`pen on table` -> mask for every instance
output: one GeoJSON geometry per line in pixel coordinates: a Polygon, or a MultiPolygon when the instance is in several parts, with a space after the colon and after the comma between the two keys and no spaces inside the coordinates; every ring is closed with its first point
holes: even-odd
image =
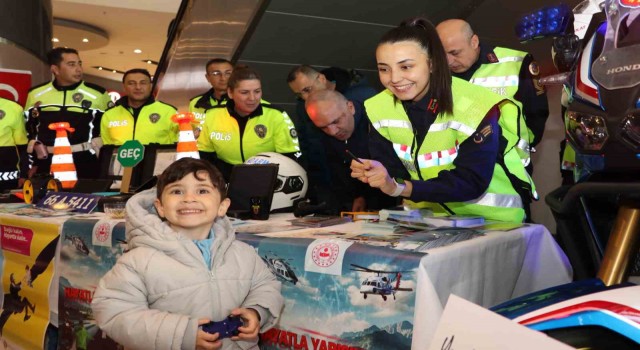
{"type": "Polygon", "coordinates": [[[360,159],[347,149],[345,151],[352,159],[361,164],[364,164],[360,159]]]}

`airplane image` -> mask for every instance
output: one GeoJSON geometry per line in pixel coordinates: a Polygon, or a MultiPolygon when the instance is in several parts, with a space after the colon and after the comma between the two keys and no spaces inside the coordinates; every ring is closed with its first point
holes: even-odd
{"type": "Polygon", "coordinates": [[[363,280],[360,287],[360,292],[366,300],[368,294],[376,294],[381,296],[384,301],[386,301],[388,295],[393,295],[394,301],[396,298],[396,292],[401,291],[413,291],[413,288],[401,288],[400,285],[402,273],[410,272],[412,271],[389,271],[375,270],[354,264],[351,264],[351,270],[354,271],[375,273],[375,276],[370,276],[363,280]],[[385,275],[381,274],[395,274],[395,278],[391,279],[385,275]]]}
{"type": "Polygon", "coordinates": [[[266,254],[262,258],[274,275],[280,279],[293,284],[294,286],[299,281],[294,271],[284,258],[277,257],[273,257],[269,258],[266,254]]]}
{"type": "Polygon", "coordinates": [[[89,249],[85,243],[80,237],[71,235],[67,235],[66,237],[65,235],[65,239],[70,240],[73,245],[77,250],[86,255],[89,255],[89,249]]]}

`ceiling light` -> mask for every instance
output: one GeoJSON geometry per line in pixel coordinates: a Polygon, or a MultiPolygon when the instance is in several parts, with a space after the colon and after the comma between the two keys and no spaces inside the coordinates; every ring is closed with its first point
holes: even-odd
{"type": "Polygon", "coordinates": [[[152,64],[152,61],[150,60],[145,61],[148,63],[146,64],[152,64]]]}
{"type": "Polygon", "coordinates": [[[87,43],[89,42],[89,39],[88,38],[84,38],[83,37],[82,42],[87,43]]]}
{"type": "Polygon", "coordinates": [[[91,67],[101,71],[109,71],[113,73],[123,74],[126,72],[118,70],[112,68],[101,66],[93,66],[91,67]]]}
{"type": "Polygon", "coordinates": [[[52,42],[57,42],[55,43],[59,42],[59,39],[54,37],[53,39],[52,37],[52,42]]]}
{"type": "Polygon", "coordinates": [[[134,49],[134,51],[133,52],[137,54],[143,53],[142,52],[142,50],[138,49],[134,49]]]}

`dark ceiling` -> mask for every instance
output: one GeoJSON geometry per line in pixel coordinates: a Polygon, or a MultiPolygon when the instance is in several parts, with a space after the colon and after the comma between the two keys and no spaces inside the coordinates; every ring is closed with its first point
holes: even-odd
{"type": "MultiPolygon", "coordinates": [[[[543,74],[553,71],[550,55],[550,40],[544,40],[523,45],[517,42],[513,28],[521,16],[538,8],[557,3],[553,0],[525,1],[485,0],[422,1],[410,0],[327,0],[311,1],[289,0],[183,0],[182,7],[186,13],[179,25],[182,38],[171,44],[175,59],[166,70],[165,83],[159,88],[163,99],[183,109],[189,96],[194,96],[205,91],[209,87],[204,77],[204,63],[211,57],[237,58],[238,62],[250,65],[262,74],[264,99],[285,108],[293,116],[295,100],[286,83],[286,77],[291,68],[300,64],[307,64],[321,68],[333,66],[358,69],[365,74],[373,85],[379,88],[374,54],[377,41],[383,34],[406,18],[423,15],[436,24],[445,19],[460,18],[468,20],[483,42],[520,49],[532,53],[539,61],[543,74]]],[[[574,6],[579,1],[569,0],[567,5],[574,6]]]]}
{"type": "MultiPolygon", "coordinates": [[[[517,21],[523,14],[547,5],[555,4],[555,1],[543,0],[533,2],[523,1],[489,0],[422,1],[408,0],[399,1],[365,0],[352,1],[338,0],[304,1],[290,0],[271,0],[249,42],[241,54],[240,61],[252,65],[263,74],[265,99],[287,107],[293,106],[294,99],[286,84],[286,75],[293,66],[304,63],[320,67],[337,66],[347,68],[356,68],[364,72],[373,83],[377,83],[374,52],[377,41],[385,32],[407,18],[422,14],[435,24],[445,19],[460,18],[467,20],[483,41],[498,45],[511,47],[531,52],[540,62],[544,70],[553,71],[550,59],[550,42],[545,40],[524,45],[517,41],[513,29],[517,21]]],[[[579,1],[568,1],[569,6],[574,6],[579,1]]]]}

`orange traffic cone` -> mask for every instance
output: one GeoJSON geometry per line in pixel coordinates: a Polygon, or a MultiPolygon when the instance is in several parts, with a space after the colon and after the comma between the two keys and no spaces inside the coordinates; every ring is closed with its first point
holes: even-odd
{"type": "Polygon", "coordinates": [[[53,154],[50,170],[54,177],[60,181],[63,188],[73,188],[77,181],[77,174],[73,159],[71,147],[67,135],[67,131],[74,133],[75,129],[70,127],[70,124],[66,122],[59,122],[55,123],[49,124],[49,129],[56,131],[56,138],[54,144],[54,156],[53,154]]]}
{"type": "Polygon", "coordinates": [[[179,138],[177,148],[176,160],[187,157],[200,159],[196,141],[194,135],[193,129],[191,125],[195,119],[194,113],[179,113],[172,116],[172,121],[179,124],[179,138]]]}

